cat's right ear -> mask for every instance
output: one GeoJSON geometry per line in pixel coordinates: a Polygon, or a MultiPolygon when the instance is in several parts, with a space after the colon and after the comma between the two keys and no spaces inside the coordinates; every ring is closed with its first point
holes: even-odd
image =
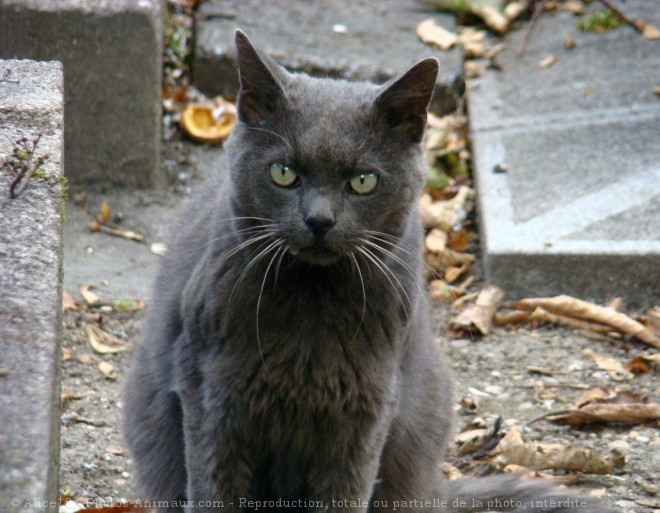
{"type": "Polygon", "coordinates": [[[246,35],[240,30],[236,30],[235,37],[240,86],[237,108],[239,120],[249,125],[257,125],[276,111],[285,97],[281,85],[285,77],[282,69],[267,57],[262,55],[252,44],[246,35]]]}

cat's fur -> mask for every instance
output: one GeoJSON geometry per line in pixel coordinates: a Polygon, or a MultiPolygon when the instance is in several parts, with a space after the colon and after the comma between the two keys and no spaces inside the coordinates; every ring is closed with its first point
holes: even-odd
{"type": "MultiPolygon", "coordinates": [[[[145,498],[171,502],[169,511],[182,511],[174,501],[221,501],[226,511],[254,510],[244,500],[319,500],[331,511],[365,511],[369,504],[437,498],[447,501],[451,510],[453,498],[523,498],[526,507],[530,495],[553,494],[542,485],[522,485],[509,478],[452,484],[443,489],[439,468],[451,423],[451,381],[446,364],[431,340],[421,269],[422,230],[416,206],[424,181],[420,143],[438,66],[434,58],[421,61],[397,79],[382,86],[292,75],[255,50],[242,32],[236,34],[241,85],[238,108],[239,122],[226,148],[226,172],[187,210],[161,267],[144,334],[124,394],[125,436],[134,458],[139,488],[145,498]],[[268,164],[285,164],[297,173],[300,181],[289,189],[273,184],[266,173],[268,164]],[[347,182],[357,174],[377,173],[380,179],[372,194],[360,195],[349,192],[347,182]],[[341,507],[339,500],[362,501],[341,507]]],[[[283,510],[308,511],[324,509],[300,504],[283,510]]],[[[192,511],[218,511],[217,507],[195,507],[192,511]]],[[[533,511],[569,511],[573,509],[551,508],[533,511]]]]}

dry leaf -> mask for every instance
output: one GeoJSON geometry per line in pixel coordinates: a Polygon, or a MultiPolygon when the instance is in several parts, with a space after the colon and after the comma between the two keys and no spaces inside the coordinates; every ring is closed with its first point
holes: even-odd
{"type": "Polygon", "coordinates": [[[112,354],[126,351],[132,348],[131,344],[123,341],[104,331],[94,324],[86,324],[85,329],[89,343],[96,352],[102,354],[112,354]]]}
{"type": "Polygon", "coordinates": [[[605,423],[610,422],[630,424],[636,424],[660,419],[660,404],[654,403],[649,403],[646,397],[635,392],[629,391],[619,391],[613,388],[598,387],[585,392],[575,403],[575,409],[571,410],[551,413],[542,417],[554,422],[571,425],[577,427],[591,423],[605,423]]]}
{"type": "Polygon", "coordinates": [[[474,429],[462,432],[458,434],[454,437],[454,442],[459,445],[457,452],[458,456],[463,456],[474,453],[478,449],[483,446],[491,433],[490,429],[481,428],[479,429],[474,429]]]}
{"type": "Polygon", "coordinates": [[[556,63],[558,59],[557,59],[556,55],[549,55],[538,62],[538,67],[541,68],[547,68],[551,66],[556,63]]]}
{"type": "Polygon", "coordinates": [[[509,20],[496,9],[488,5],[475,5],[473,4],[471,9],[473,13],[483,19],[483,20],[488,27],[502,34],[505,33],[509,25],[509,20]]]}
{"type": "Polygon", "coordinates": [[[72,350],[66,347],[62,347],[62,361],[66,361],[70,360],[73,356],[72,350]]]}
{"type": "Polygon", "coordinates": [[[599,355],[590,349],[586,349],[582,351],[584,356],[591,357],[599,368],[606,371],[613,380],[617,381],[630,380],[635,376],[631,372],[626,370],[621,363],[612,358],[599,355]]]}
{"type": "Polygon", "coordinates": [[[474,305],[470,305],[457,316],[450,321],[450,327],[455,330],[466,331],[471,333],[477,330],[484,335],[488,334],[491,327],[493,314],[497,311],[500,303],[504,296],[504,292],[500,289],[492,285],[486,285],[480,292],[474,305]]]}
{"type": "Polygon", "coordinates": [[[506,20],[512,21],[516,19],[521,15],[528,9],[529,5],[529,0],[515,0],[517,1],[512,1],[507,4],[504,10],[504,16],[508,19],[506,20]]]}
{"type": "Polygon", "coordinates": [[[416,30],[417,35],[424,43],[431,44],[442,50],[447,50],[454,46],[458,41],[458,36],[455,34],[438,25],[433,19],[426,19],[418,24],[416,30]]]}
{"type": "Polygon", "coordinates": [[[651,371],[654,364],[660,364],[660,353],[649,355],[640,355],[633,358],[625,365],[626,369],[634,373],[647,373],[651,371]]]}
{"type": "Polygon", "coordinates": [[[655,27],[648,24],[644,22],[640,21],[637,25],[640,30],[643,37],[650,40],[656,40],[660,39],[660,31],[655,27]]]}
{"type": "Polygon", "coordinates": [[[610,474],[615,470],[619,470],[625,467],[625,459],[620,453],[613,451],[603,459],[596,450],[569,444],[527,443],[514,444],[500,451],[494,461],[498,467],[503,468],[509,465],[517,465],[534,470],[556,470],[578,472],[590,474],[610,474]]]}
{"type": "Polygon", "coordinates": [[[660,337],[660,306],[654,306],[647,311],[646,316],[647,317],[646,322],[647,327],[657,336],[660,337]]]}
{"type": "Polygon", "coordinates": [[[60,407],[63,408],[71,401],[80,399],[84,398],[86,394],[82,393],[65,393],[60,395],[60,407]]]}
{"type": "Polygon", "coordinates": [[[460,227],[460,225],[465,219],[470,208],[468,204],[474,196],[474,191],[469,187],[464,185],[459,187],[457,194],[450,200],[434,202],[430,201],[430,196],[424,194],[419,202],[424,227],[428,229],[439,228],[443,231],[448,233],[455,229],[460,227]]]}
{"type": "Polygon", "coordinates": [[[503,313],[495,313],[493,317],[493,321],[496,326],[516,325],[523,323],[529,323],[531,320],[531,312],[524,311],[520,310],[514,310],[503,313]]]}
{"type": "Polygon", "coordinates": [[[440,466],[441,470],[449,480],[459,479],[464,477],[464,474],[456,467],[446,462],[441,462],[440,466]]]}
{"type": "Polygon", "coordinates": [[[572,13],[578,15],[584,14],[584,6],[581,1],[577,0],[568,0],[562,4],[561,7],[564,10],[572,13]]]}
{"type": "Polygon", "coordinates": [[[65,291],[63,291],[62,307],[62,311],[65,312],[70,311],[74,311],[78,310],[78,306],[76,305],[75,301],[71,295],[65,291]]]}
{"type": "Polygon", "coordinates": [[[575,402],[574,406],[578,409],[587,404],[594,402],[601,402],[613,399],[616,395],[615,389],[611,388],[598,387],[590,389],[582,394],[575,402]]]}
{"type": "Polygon", "coordinates": [[[660,96],[660,85],[654,85],[652,88],[653,93],[660,96]]]}
{"type": "Polygon", "coordinates": [[[96,286],[89,284],[84,284],[79,289],[82,296],[85,302],[89,307],[95,304],[99,301],[99,297],[90,290],[96,286]]]}
{"type": "Polygon", "coordinates": [[[615,423],[636,424],[660,420],[660,404],[656,403],[624,403],[620,404],[602,403],[589,403],[576,410],[547,415],[547,419],[551,421],[563,424],[567,424],[578,427],[585,424],[600,423],[606,423],[610,422],[615,423]]]}
{"type": "Polygon", "coordinates": [[[437,280],[432,280],[429,284],[429,288],[432,296],[436,301],[445,302],[452,302],[466,294],[465,288],[449,285],[443,280],[437,280]]]}
{"type": "Polygon", "coordinates": [[[469,261],[458,267],[454,266],[450,266],[446,268],[444,277],[446,282],[451,284],[455,281],[467,270],[471,263],[469,261]]]}
{"type": "Polygon", "coordinates": [[[647,328],[640,323],[622,313],[565,295],[561,295],[550,298],[528,298],[515,303],[512,308],[523,310],[533,311],[539,306],[554,314],[582,319],[596,323],[610,326],[618,332],[631,334],[640,340],[656,348],[660,348],[660,339],[647,328]]]}
{"type": "Polygon", "coordinates": [[[530,365],[527,365],[526,368],[529,372],[548,376],[552,376],[561,373],[559,372],[547,367],[542,367],[530,365]]]}
{"type": "Polygon", "coordinates": [[[472,27],[461,27],[459,30],[459,42],[462,48],[466,59],[480,58],[485,56],[486,51],[487,35],[486,30],[479,30],[472,27]]]}
{"type": "Polygon", "coordinates": [[[448,237],[446,233],[438,229],[432,229],[425,238],[425,246],[426,250],[432,253],[441,253],[445,250],[448,237]]]}
{"type": "Polygon", "coordinates": [[[460,399],[459,403],[463,412],[472,415],[477,413],[478,407],[478,401],[474,398],[470,396],[465,396],[460,399]]]}
{"type": "Polygon", "coordinates": [[[78,354],[77,357],[78,361],[79,361],[84,364],[88,365],[93,363],[93,359],[91,355],[84,353],[82,354],[78,354]]]}
{"type": "Polygon", "coordinates": [[[511,464],[506,466],[502,470],[506,473],[515,473],[520,481],[542,479],[551,481],[553,485],[557,486],[574,485],[581,481],[581,474],[577,473],[562,475],[558,475],[529,469],[519,465],[511,464]]]}
{"type": "Polygon", "coordinates": [[[442,253],[426,253],[425,256],[426,263],[431,268],[426,270],[438,273],[449,266],[460,266],[467,262],[470,263],[476,258],[472,254],[456,252],[446,248],[442,253]]]}
{"type": "Polygon", "coordinates": [[[117,373],[113,365],[108,362],[102,362],[98,364],[98,368],[103,375],[107,378],[113,380],[117,379],[117,373]]]}
{"type": "Polygon", "coordinates": [[[451,233],[447,242],[447,247],[455,251],[461,252],[465,250],[472,237],[465,229],[460,231],[451,233]]]}
{"type": "Polygon", "coordinates": [[[125,451],[122,447],[109,447],[105,449],[105,452],[112,455],[124,455],[125,451]]]}
{"type": "Polygon", "coordinates": [[[110,220],[111,212],[110,208],[107,202],[105,201],[104,201],[101,206],[100,212],[97,216],[96,218],[96,222],[100,224],[104,224],[108,222],[110,220]]]}
{"type": "Polygon", "coordinates": [[[610,326],[605,325],[582,320],[571,317],[551,313],[541,307],[537,307],[530,315],[529,320],[536,321],[554,323],[564,326],[596,333],[607,334],[613,331],[610,326]]]}

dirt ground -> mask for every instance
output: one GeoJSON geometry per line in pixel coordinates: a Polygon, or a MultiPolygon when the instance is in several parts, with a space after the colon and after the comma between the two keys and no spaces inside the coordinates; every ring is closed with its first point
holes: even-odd
{"type": "MultiPolygon", "coordinates": [[[[542,420],[525,427],[526,422],[550,411],[565,409],[587,388],[604,385],[647,395],[651,401],[660,401],[660,383],[657,373],[638,375],[631,381],[615,382],[590,359],[582,355],[583,350],[589,348],[601,355],[625,362],[635,355],[652,352],[635,341],[624,347],[606,341],[594,340],[568,330],[554,328],[508,331],[497,328],[493,334],[479,340],[448,338],[446,326],[453,312],[452,306],[440,304],[433,307],[438,344],[444,347],[453,367],[457,386],[456,400],[470,397],[477,402],[477,414],[487,421],[495,415],[501,416],[503,428],[518,427],[526,441],[565,442],[595,449],[599,455],[607,455],[613,448],[625,455],[626,469],[614,475],[584,475],[578,485],[627,511],[643,513],[659,513],[660,499],[652,493],[660,478],[660,431],[658,425],[620,426],[574,429],[542,420]],[[546,376],[532,373],[526,369],[529,365],[548,369],[556,374],[546,376]]],[[[122,441],[120,430],[121,406],[120,389],[131,359],[130,352],[111,355],[97,355],[89,345],[79,313],[70,312],[65,315],[63,346],[71,351],[70,358],[63,362],[62,394],[82,394],[83,398],[67,401],[62,414],[62,452],[60,483],[64,493],[99,505],[136,498],[130,457],[122,441]],[[106,378],[97,367],[102,362],[109,362],[117,372],[117,379],[106,378]]],[[[103,329],[124,340],[138,341],[144,313],[103,313],[103,329]]],[[[479,468],[454,457],[452,461],[466,473],[479,472],[479,468]]],[[[466,425],[475,417],[458,412],[456,423],[458,429],[466,425]]]]}

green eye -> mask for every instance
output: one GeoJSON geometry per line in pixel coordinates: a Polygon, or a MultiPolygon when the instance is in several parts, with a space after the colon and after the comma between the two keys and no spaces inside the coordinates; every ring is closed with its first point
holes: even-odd
{"type": "Polygon", "coordinates": [[[368,194],[374,190],[378,182],[378,176],[374,173],[362,173],[352,178],[348,183],[349,187],[349,191],[358,194],[368,194]]]}
{"type": "Polygon", "coordinates": [[[269,176],[273,183],[281,187],[290,187],[297,183],[298,177],[296,173],[286,166],[278,163],[274,163],[267,166],[267,169],[269,176]]]}

